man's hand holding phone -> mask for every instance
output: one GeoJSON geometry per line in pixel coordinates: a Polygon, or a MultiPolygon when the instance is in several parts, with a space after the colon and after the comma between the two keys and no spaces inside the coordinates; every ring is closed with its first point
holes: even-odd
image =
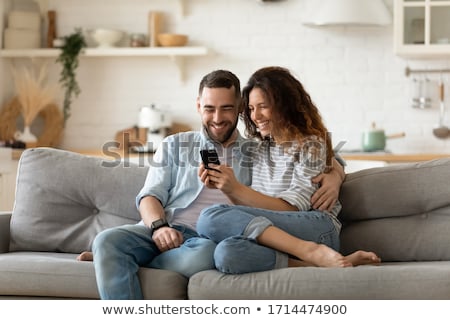
{"type": "Polygon", "coordinates": [[[219,189],[226,194],[233,192],[233,189],[237,187],[240,184],[237,180],[235,176],[232,168],[224,165],[220,165],[216,150],[201,150],[202,160],[203,162],[199,169],[199,175],[201,180],[207,187],[212,188],[219,189]]]}
{"type": "Polygon", "coordinates": [[[208,174],[208,170],[212,170],[216,171],[220,173],[219,169],[211,168],[211,165],[220,165],[220,163],[217,152],[215,149],[204,149],[200,151],[200,152],[202,160],[202,163],[199,169],[199,176],[201,180],[207,187],[212,188],[216,188],[215,183],[213,183],[210,179],[210,175],[208,174]]]}

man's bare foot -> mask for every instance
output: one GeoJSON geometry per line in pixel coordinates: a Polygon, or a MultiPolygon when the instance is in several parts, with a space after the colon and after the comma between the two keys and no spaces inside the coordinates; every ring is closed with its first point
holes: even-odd
{"type": "Polygon", "coordinates": [[[78,255],[76,259],[79,261],[93,261],[93,253],[88,251],[86,251],[82,252],[79,256],[78,255]]]}
{"type": "Polygon", "coordinates": [[[325,245],[312,242],[306,242],[304,249],[304,254],[302,254],[302,257],[299,257],[304,263],[319,267],[351,267],[352,263],[345,257],[338,252],[325,245]]]}
{"type": "Polygon", "coordinates": [[[376,265],[380,264],[381,260],[375,253],[366,251],[358,250],[349,255],[345,256],[347,260],[351,262],[353,266],[364,265],[371,264],[376,265]]]}

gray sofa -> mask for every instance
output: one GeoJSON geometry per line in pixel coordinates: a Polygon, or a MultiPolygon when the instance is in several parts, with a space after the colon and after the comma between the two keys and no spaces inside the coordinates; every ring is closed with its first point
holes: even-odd
{"type": "MultiPolygon", "coordinates": [[[[383,263],[378,266],[361,266],[353,268],[292,268],[240,275],[226,275],[213,270],[197,273],[189,279],[170,271],[142,268],[139,273],[145,299],[450,299],[450,158],[431,161],[370,169],[348,174],[342,187],[341,198],[343,210],[340,216],[344,224],[341,239],[342,253],[348,253],[358,249],[373,250],[381,256],[383,263]]],[[[19,163],[15,206],[13,212],[0,213],[0,298],[63,298],[98,299],[93,263],[75,260],[79,252],[89,249],[96,234],[105,228],[139,221],[139,215],[134,204],[134,198],[144,182],[148,167],[115,163],[101,159],[49,148],[37,148],[24,151],[19,163]]]]}

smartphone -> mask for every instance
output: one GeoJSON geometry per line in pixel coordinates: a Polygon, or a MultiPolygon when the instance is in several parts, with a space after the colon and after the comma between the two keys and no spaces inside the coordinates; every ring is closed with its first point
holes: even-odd
{"type": "Polygon", "coordinates": [[[216,170],[209,167],[209,164],[213,164],[220,165],[220,163],[218,155],[216,150],[214,149],[202,149],[204,150],[200,150],[201,157],[206,169],[216,170]]]}

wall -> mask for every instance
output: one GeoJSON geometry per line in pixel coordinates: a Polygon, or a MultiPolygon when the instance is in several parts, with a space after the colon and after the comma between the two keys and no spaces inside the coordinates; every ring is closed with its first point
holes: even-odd
{"type": "MultiPolygon", "coordinates": [[[[205,45],[212,51],[208,56],[189,58],[186,69],[186,81],[180,83],[175,67],[167,57],[143,58],[83,58],[77,74],[82,92],[72,107],[72,116],[68,121],[62,146],[68,148],[96,149],[112,139],[117,131],[135,125],[140,103],[154,103],[171,111],[175,120],[198,127],[199,117],[194,111],[198,83],[202,76],[213,69],[222,68],[233,70],[244,83],[252,72],[261,66],[278,65],[290,68],[301,80],[320,109],[336,144],[346,140],[345,149],[356,149],[360,147],[361,132],[369,127],[373,120],[388,133],[406,132],[406,138],[388,140],[387,149],[398,153],[421,152],[450,152],[450,141],[439,140],[432,135],[432,129],[438,120],[438,106],[436,101],[431,109],[421,110],[411,108],[412,79],[404,76],[405,67],[420,68],[448,67],[449,61],[410,61],[394,56],[393,48],[392,26],[381,28],[347,27],[313,28],[302,25],[301,20],[308,8],[307,0],[288,0],[272,3],[264,3],[254,0],[186,0],[186,11],[184,17],[179,14],[177,0],[49,0],[50,8],[56,9],[59,35],[68,34],[76,26],[87,28],[103,27],[124,29],[129,32],[147,32],[147,14],[151,9],[166,12],[165,31],[190,34],[190,45],[205,45]]],[[[60,69],[55,65],[51,71],[56,80],[60,69]]],[[[385,0],[388,5],[392,9],[392,0],[385,0]]]]}

